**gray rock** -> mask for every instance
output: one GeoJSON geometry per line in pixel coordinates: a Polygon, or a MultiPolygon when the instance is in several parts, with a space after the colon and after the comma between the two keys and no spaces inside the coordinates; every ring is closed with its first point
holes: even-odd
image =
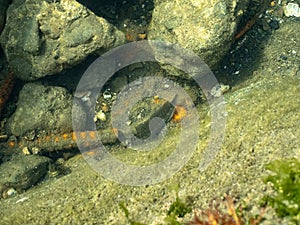
{"type": "Polygon", "coordinates": [[[248,0],[213,0],[209,1],[205,0],[182,0],[178,1],[168,0],[156,0],[149,31],[149,39],[155,39],[170,42],[191,50],[194,52],[212,68],[214,68],[222,58],[228,50],[233,41],[234,34],[236,31],[237,24],[241,16],[245,10],[248,4],[248,0]]]}
{"type": "Polygon", "coordinates": [[[30,0],[26,1],[22,0],[16,0],[10,6],[7,11],[7,23],[1,37],[1,43],[6,54],[12,71],[21,79],[31,81],[49,75],[55,74],[73,66],[84,60],[90,54],[95,53],[100,54],[116,46],[123,44],[125,40],[125,35],[104,19],[96,16],[82,5],[75,1],[71,0],[52,1],[30,0]]]}
{"type": "Polygon", "coordinates": [[[13,190],[20,191],[25,190],[29,188],[33,185],[37,183],[41,178],[45,176],[48,170],[48,167],[52,160],[46,157],[34,155],[28,156],[23,156],[19,155],[21,156],[16,157],[11,160],[0,165],[0,198],[5,198],[9,196],[12,189],[13,190]]]}
{"type": "Polygon", "coordinates": [[[72,119],[71,115],[72,101],[72,96],[65,88],[61,87],[52,87],[50,86],[46,87],[40,84],[28,83],[23,88],[20,92],[18,103],[18,106],[15,112],[10,118],[7,125],[9,130],[16,136],[21,136],[26,133],[33,132],[40,132],[44,130],[54,132],[68,132],[72,130],[72,119]]]}

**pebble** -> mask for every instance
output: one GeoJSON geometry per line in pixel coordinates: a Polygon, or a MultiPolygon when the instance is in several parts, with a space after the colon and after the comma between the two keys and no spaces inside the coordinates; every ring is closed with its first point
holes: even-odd
{"type": "Polygon", "coordinates": [[[216,86],[210,91],[211,95],[213,95],[215,97],[221,97],[222,95],[223,94],[229,91],[230,90],[230,86],[229,85],[225,85],[221,83],[221,84],[216,86]]]}
{"type": "Polygon", "coordinates": [[[32,153],[32,154],[36,155],[40,153],[40,149],[37,147],[32,147],[31,151],[32,153]]]}
{"type": "Polygon", "coordinates": [[[300,17],[300,9],[298,4],[294,3],[289,3],[285,6],[284,7],[284,15],[287,17],[295,16],[296,17],[300,17]]]}
{"type": "Polygon", "coordinates": [[[283,60],[287,60],[288,59],[286,55],[280,55],[280,58],[283,60]]]}
{"type": "Polygon", "coordinates": [[[98,112],[97,112],[95,116],[97,118],[94,118],[95,123],[98,119],[101,121],[106,121],[106,117],[105,113],[101,110],[98,112]]]}
{"type": "Polygon", "coordinates": [[[108,89],[104,91],[103,96],[104,99],[111,99],[112,97],[112,95],[109,89],[108,89]]]}
{"type": "Polygon", "coordinates": [[[276,20],[271,20],[269,23],[270,26],[272,30],[276,30],[279,29],[279,22],[276,20]]]}
{"type": "Polygon", "coordinates": [[[4,198],[7,198],[13,196],[17,194],[17,191],[13,188],[9,188],[7,191],[2,194],[3,199],[4,198]]]}
{"type": "Polygon", "coordinates": [[[24,147],[22,150],[23,154],[26,155],[31,155],[32,154],[28,147],[24,147]]]}

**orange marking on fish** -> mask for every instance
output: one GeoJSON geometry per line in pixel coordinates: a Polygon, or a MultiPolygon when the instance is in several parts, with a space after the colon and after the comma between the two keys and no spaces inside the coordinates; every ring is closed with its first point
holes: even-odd
{"type": "Polygon", "coordinates": [[[157,95],[153,97],[153,100],[155,104],[159,104],[161,100],[159,97],[159,95],[158,97],[157,95]]]}
{"type": "Polygon", "coordinates": [[[81,132],[79,133],[81,138],[85,139],[86,137],[86,132],[81,132]]]}
{"type": "Polygon", "coordinates": [[[45,141],[50,141],[51,140],[51,136],[46,136],[45,139],[45,141]]]}
{"type": "Polygon", "coordinates": [[[59,142],[60,140],[60,138],[59,137],[55,137],[54,140],[54,142],[59,142]]]}
{"type": "Polygon", "coordinates": [[[76,141],[76,133],[74,132],[71,133],[72,139],[74,141],[76,141]]]}
{"type": "Polygon", "coordinates": [[[84,153],[84,154],[88,156],[92,156],[96,155],[96,151],[95,150],[91,150],[84,153]]]}
{"type": "Polygon", "coordinates": [[[183,118],[187,116],[187,111],[185,107],[178,105],[179,106],[175,106],[175,111],[172,118],[174,122],[180,122],[183,118]]]}
{"type": "Polygon", "coordinates": [[[96,140],[96,137],[97,135],[95,131],[91,131],[90,130],[89,135],[92,140],[96,140]]]}

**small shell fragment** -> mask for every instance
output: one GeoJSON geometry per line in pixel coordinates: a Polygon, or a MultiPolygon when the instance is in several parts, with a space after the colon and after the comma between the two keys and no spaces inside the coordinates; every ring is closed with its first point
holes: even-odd
{"type": "Polygon", "coordinates": [[[104,91],[103,96],[104,99],[111,99],[112,97],[112,95],[110,89],[108,89],[104,91]]]}
{"type": "Polygon", "coordinates": [[[24,147],[22,150],[23,154],[26,155],[31,155],[32,154],[28,147],[24,147]]]}
{"type": "Polygon", "coordinates": [[[105,113],[101,110],[96,114],[97,119],[99,119],[101,121],[106,121],[106,117],[105,113]]]}
{"type": "Polygon", "coordinates": [[[300,17],[300,8],[298,4],[294,3],[289,3],[285,6],[284,7],[284,13],[286,17],[292,17],[290,16],[300,17]]]}
{"type": "Polygon", "coordinates": [[[101,108],[103,112],[108,112],[109,110],[109,108],[107,104],[106,103],[102,103],[102,104],[101,108]]]}
{"type": "Polygon", "coordinates": [[[31,152],[32,150],[32,154],[36,154],[35,155],[40,153],[40,149],[37,147],[32,147],[31,152]]]}
{"type": "Polygon", "coordinates": [[[14,188],[10,188],[9,190],[8,188],[7,194],[8,196],[12,196],[16,194],[17,194],[17,192],[14,188]]]}

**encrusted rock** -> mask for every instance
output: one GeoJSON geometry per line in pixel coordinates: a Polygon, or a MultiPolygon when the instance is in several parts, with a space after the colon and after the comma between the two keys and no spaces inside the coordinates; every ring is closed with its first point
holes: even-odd
{"type": "Polygon", "coordinates": [[[72,96],[65,88],[61,87],[52,87],[50,86],[46,87],[40,84],[28,83],[23,88],[20,92],[17,109],[11,117],[8,122],[8,127],[11,132],[16,136],[21,136],[25,134],[29,134],[34,130],[38,132],[43,130],[50,131],[67,132],[72,130],[72,120],[71,116],[72,100],[72,96]]]}
{"type": "Polygon", "coordinates": [[[32,155],[28,156],[20,156],[16,157],[11,160],[0,165],[0,194],[1,194],[0,198],[4,198],[9,197],[12,190],[16,190],[17,192],[28,189],[33,185],[37,183],[41,178],[47,174],[48,167],[51,162],[51,159],[41,156],[32,155]]]}
{"type": "Polygon", "coordinates": [[[35,80],[42,77],[60,72],[64,69],[75,65],[82,61],[90,54],[95,52],[99,54],[125,42],[125,37],[123,33],[110,24],[104,19],[97,16],[76,1],[70,0],[53,1],[29,0],[16,0],[10,6],[7,11],[7,23],[1,37],[1,42],[8,59],[11,70],[20,78],[24,80],[35,80]]]}
{"type": "Polygon", "coordinates": [[[236,31],[238,21],[245,11],[248,4],[248,0],[213,0],[209,1],[205,0],[164,0],[166,1],[156,0],[149,31],[149,39],[157,39],[177,44],[194,52],[211,67],[215,67],[228,50],[233,41],[234,35],[236,31]]]}

